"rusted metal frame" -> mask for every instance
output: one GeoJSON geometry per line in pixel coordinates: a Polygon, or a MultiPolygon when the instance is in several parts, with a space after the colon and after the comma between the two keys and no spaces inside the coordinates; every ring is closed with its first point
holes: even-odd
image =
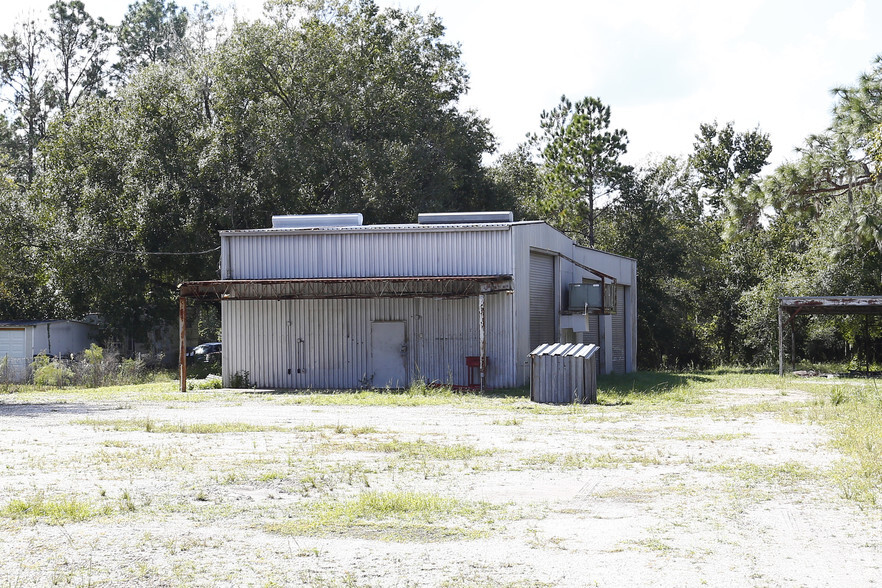
{"type": "Polygon", "coordinates": [[[795,308],[797,309],[794,311],[787,310],[788,314],[790,315],[786,322],[782,325],[785,327],[791,324],[797,315],[801,313],[805,308],[800,306],[795,308]]]}
{"type": "Polygon", "coordinates": [[[576,266],[601,278],[601,314],[606,308],[606,280],[610,280],[615,288],[618,282],[619,281],[615,277],[580,263],[562,253],[557,253],[560,257],[568,261],[576,266]]]}
{"type": "Polygon", "coordinates": [[[778,339],[779,361],[779,376],[783,378],[784,370],[783,331],[783,309],[779,304],[778,311],[778,339]]]}
{"type": "Polygon", "coordinates": [[[482,394],[485,389],[486,371],[486,324],[485,301],[485,294],[481,293],[478,297],[479,321],[480,366],[479,364],[480,382],[480,390],[482,394]]]}
{"type": "Polygon", "coordinates": [[[790,324],[791,330],[791,363],[795,368],[795,319],[799,314],[816,315],[864,315],[866,331],[870,315],[882,314],[882,297],[874,296],[844,296],[842,297],[780,297],[778,311],[779,335],[778,339],[779,351],[779,376],[783,376],[784,368],[783,329],[790,324]],[[784,322],[782,315],[786,311],[790,317],[784,322]]]}
{"type": "Polygon", "coordinates": [[[183,296],[179,296],[179,318],[180,338],[179,361],[179,368],[180,390],[182,393],[187,391],[187,376],[186,355],[187,351],[186,338],[186,298],[183,296]]]}
{"type": "Polygon", "coordinates": [[[328,279],[272,280],[228,280],[184,283],[180,285],[181,294],[187,298],[222,300],[238,299],[243,300],[315,298],[437,297],[464,297],[475,296],[481,293],[504,292],[511,291],[510,276],[481,276],[475,277],[328,279]],[[428,287],[433,283],[438,287],[428,287]]]}

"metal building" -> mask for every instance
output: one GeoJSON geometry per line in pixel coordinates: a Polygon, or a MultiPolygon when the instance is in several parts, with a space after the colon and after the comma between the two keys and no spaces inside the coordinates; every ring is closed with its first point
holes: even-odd
{"type": "Polygon", "coordinates": [[[34,320],[30,321],[0,321],[0,361],[4,358],[12,380],[21,381],[26,377],[28,368],[36,356],[43,354],[54,357],[60,357],[80,353],[89,347],[95,339],[97,330],[94,325],[77,321],[63,320],[34,320]]]}
{"type": "Polygon", "coordinates": [[[594,343],[599,345],[598,364],[602,373],[636,370],[636,261],[579,246],[563,234],[541,221],[512,222],[511,212],[420,215],[418,224],[390,225],[361,225],[361,215],[274,216],[273,228],[221,232],[221,280],[181,284],[182,317],[186,314],[185,298],[222,301],[223,380],[227,386],[235,374],[247,372],[250,382],[260,387],[325,389],[371,387],[403,387],[416,380],[492,388],[526,385],[530,375],[529,352],[544,342],[594,343]],[[585,285],[597,295],[572,303],[569,294],[571,284],[585,285]]]}

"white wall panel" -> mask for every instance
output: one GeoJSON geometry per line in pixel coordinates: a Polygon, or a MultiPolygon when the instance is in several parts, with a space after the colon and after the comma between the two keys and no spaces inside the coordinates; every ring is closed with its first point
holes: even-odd
{"type": "Polygon", "coordinates": [[[508,274],[512,272],[510,238],[509,230],[493,228],[484,230],[467,230],[447,231],[423,229],[394,232],[362,229],[342,232],[264,231],[223,235],[227,251],[223,257],[222,279],[276,279],[299,278],[491,275],[508,274]]]}

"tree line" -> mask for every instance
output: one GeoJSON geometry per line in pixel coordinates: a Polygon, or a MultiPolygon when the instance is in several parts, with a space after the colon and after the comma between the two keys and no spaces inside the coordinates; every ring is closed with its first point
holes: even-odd
{"type": "MultiPolygon", "coordinates": [[[[769,363],[776,352],[776,295],[879,294],[882,271],[882,210],[879,206],[876,169],[882,155],[881,64],[851,86],[840,88],[830,128],[810,136],[793,161],[763,175],[772,147],[766,133],[713,122],[699,126],[690,156],[661,158],[634,168],[623,163],[628,133],[612,124],[611,108],[597,98],[567,99],[540,115],[535,134],[488,166],[481,159],[496,148],[487,120],[457,105],[470,83],[457,45],[446,40],[441,19],[415,10],[381,9],[371,0],[275,0],[267,4],[264,20],[229,24],[205,3],[185,9],[168,0],[140,0],[131,5],[117,28],[88,13],[82,1],[55,1],[46,22],[25,19],[0,37],[0,94],[5,104],[0,127],[0,319],[79,317],[94,311],[105,319],[109,333],[143,333],[160,319],[174,320],[177,283],[217,277],[219,230],[264,227],[273,213],[362,212],[367,222],[412,222],[418,212],[513,209],[520,218],[542,218],[583,244],[638,259],[638,360],[644,368],[769,363]]],[[[819,359],[842,359],[859,343],[864,322],[846,317],[811,321],[799,343],[819,359]]]]}

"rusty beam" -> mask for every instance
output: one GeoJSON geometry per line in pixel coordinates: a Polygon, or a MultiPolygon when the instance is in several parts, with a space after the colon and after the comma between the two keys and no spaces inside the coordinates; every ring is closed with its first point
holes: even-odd
{"type": "Polygon", "coordinates": [[[791,314],[791,318],[797,314],[820,314],[843,315],[872,314],[882,314],[882,296],[829,296],[825,297],[779,297],[779,306],[791,314]]]}
{"type": "Polygon", "coordinates": [[[180,390],[182,393],[187,391],[187,376],[186,355],[187,351],[186,330],[186,298],[180,295],[179,302],[179,325],[180,331],[179,368],[180,390]]]}
{"type": "Polygon", "coordinates": [[[486,371],[486,323],[485,300],[485,296],[483,293],[478,296],[479,320],[480,357],[480,390],[482,394],[485,389],[486,371]]]}
{"type": "Polygon", "coordinates": [[[498,276],[444,276],[365,278],[327,278],[252,280],[222,280],[184,283],[179,286],[181,297],[202,300],[260,300],[369,298],[426,297],[461,298],[499,292],[512,292],[512,276],[503,275],[498,276]]]}

